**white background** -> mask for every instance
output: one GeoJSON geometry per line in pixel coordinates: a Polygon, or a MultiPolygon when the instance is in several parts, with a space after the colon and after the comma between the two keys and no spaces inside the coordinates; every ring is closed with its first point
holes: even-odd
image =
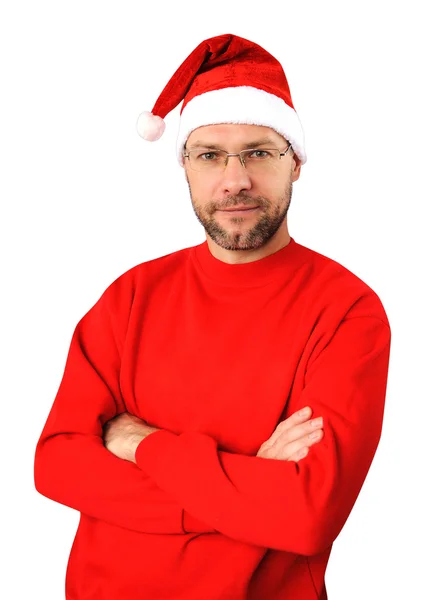
{"type": "Polygon", "coordinates": [[[174,153],[180,106],[166,117],[166,132],[157,143],[144,142],[134,127],[140,111],[149,110],[178,66],[204,38],[230,32],[257,42],[280,60],[288,78],[295,108],[304,127],[308,160],[294,186],[287,226],[295,240],[346,265],[378,293],[388,314],[393,335],[383,434],[373,464],[351,515],[333,548],[326,576],[329,600],[425,599],[425,452],[424,448],[425,398],[425,250],[424,246],[425,168],[425,45],[420,2],[261,1],[152,3],[129,1],[13,1],[2,3],[0,18],[1,93],[0,132],[1,256],[2,260],[1,329],[3,416],[1,442],[2,571],[0,596],[8,600],[64,598],[65,569],[78,521],[78,512],[38,495],[33,484],[33,452],[60,383],[73,328],[115,278],[136,264],[204,241],[205,235],[192,210],[187,185],[174,153]]]}

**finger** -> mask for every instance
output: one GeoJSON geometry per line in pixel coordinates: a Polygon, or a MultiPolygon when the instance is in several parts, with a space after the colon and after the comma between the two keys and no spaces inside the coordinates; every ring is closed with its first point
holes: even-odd
{"type": "Polygon", "coordinates": [[[265,441],[265,445],[272,445],[275,441],[283,432],[288,430],[297,425],[306,421],[311,417],[312,411],[311,407],[305,407],[305,408],[293,414],[289,417],[283,421],[279,423],[275,430],[268,440],[265,441]]]}
{"type": "Polygon", "coordinates": [[[270,452],[279,458],[286,460],[291,456],[299,452],[305,447],[310,447],[319,442],[323,436],[323,429],[318,429],[297,439],[290,443],[286,441],[283,434],[281,442],[279,437],[274,444],[270,448],[270,452]]]}
{"type": "Polygon", "coordinates": [[[308,455],[309,449],[307,446],[304,447],[294,454],[287,459],[288,461],[292,461],[296,462],[304,458],[308,455]]]}
{"type": "Polygon", "coordinates": [[[266,443],[268,447],[274,444],[279,440],[281,445],[288,444],[304,437],[313,431],[317,430],[323,426],[323,420],[321,416],[296,425],[294,425],[289,429],[277,429],[271,437],[266,443]]]}

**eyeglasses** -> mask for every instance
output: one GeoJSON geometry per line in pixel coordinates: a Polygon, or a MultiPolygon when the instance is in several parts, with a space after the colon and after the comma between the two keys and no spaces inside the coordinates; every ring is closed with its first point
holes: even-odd
{"type": "Polygon", "coordinates": [[[190,167],[195,171],[201,172],[220,173],[227,167],[229,156],[238,156],[243,167],[252,174],[260,172],[265,172],[272,169],[277,166],[281,157],[286,155],[292,146],[290,143],[286,150],[283,152],[276,148],[259,148],[245,149],[238,153],[228,153],[224,150],[213,150],[206,148],[198,148],[189,151],[182,156],[188,159],[190,167]]]}

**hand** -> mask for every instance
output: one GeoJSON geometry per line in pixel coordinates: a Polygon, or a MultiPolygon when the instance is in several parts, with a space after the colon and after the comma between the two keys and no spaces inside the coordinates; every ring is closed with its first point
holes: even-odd
{"type": "Polygon", "coordinates": [[[104,444],[107,449],[119,458],[133,462],[135,462],[135,451],[140,442],[148,435],[160,429],[149,426],[141,419],[129,413],[125,412],[118,415],[104,424],[103,433],[104,444]]]}
{"type": "Polygon", "coordinates": [[[309,410],[306,416],[301,414],[301,410],[295,413],[280,423],[276,428],[271,437],[262,444],[256,456],[264,458],[293,461],[297,462],[308,454],[310,446],[320,441],[323,436],[323,432],[322,427],[323,423],[322,416],[308,421],[312,411],[308,406],[309,410]],[[318,434],[318,438],[310,438],[309,435],[314,432],[318,434]]]}

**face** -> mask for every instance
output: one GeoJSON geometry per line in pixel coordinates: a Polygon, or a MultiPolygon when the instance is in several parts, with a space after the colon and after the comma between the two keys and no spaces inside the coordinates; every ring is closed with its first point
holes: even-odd
{"type": "MultiPolygon", "coordinates": [[[[197,218],[215,244],[226,250],[253,250],[263,247],[271,240],[288,236],[286,216],[290,205],[292,193],[292,183],[300,177],[300,161],[291,148],[288,153],[265,171],[248,172],[243,166],[238,157],[229,157],[227,167],[218,172],[194,171],[191,167],[187,158],[183,159],[192,205],[197,218]],[[234,213],[224,210],[241,205],[258,208],[250,211],[234,213]]],[[[198,143],[208,148],[213,145],[230,153],[235,153],[247,148],[263,147],[276,148],[284,152],[289,143],[271,128],[256,125],[220,124],[200,127],[190,133],[185,146],[186,151],[191,150],[198,143]],[[259,147],[258,141],[265,139],[269,141],[259,147]]]]}

